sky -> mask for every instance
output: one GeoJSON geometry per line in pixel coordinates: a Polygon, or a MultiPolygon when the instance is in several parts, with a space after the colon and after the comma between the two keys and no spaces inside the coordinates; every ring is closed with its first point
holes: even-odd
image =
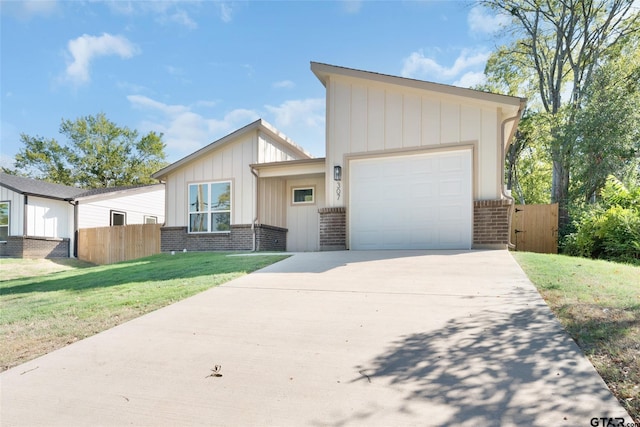
{"type": "Polygon", "coordinates": [[[479,8],[469,1],[375,1],[371,0],[295,1],[45,1],[0,0],[0,166],[11,166],[14,156],[21,149],[20,134],[65,140],[59,132],[61,121],[102,113],[116,124],[138,130],[142,136],[151,131],[162,132],[169,163],[175,161],[261,117],[316,157],[325,155],[325,88],[310,70],[310,61],[464,87],[481,83],[487,58],[496,46],[497,31],[507,18],[479,8]]]}

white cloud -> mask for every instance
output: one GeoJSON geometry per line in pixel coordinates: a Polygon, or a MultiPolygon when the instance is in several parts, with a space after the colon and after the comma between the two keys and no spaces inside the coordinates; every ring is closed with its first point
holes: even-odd
{"type": "Polygon", "coordinates": [[[289,80],[284,80],[282,81],[274,82],[272,86],[275,88],[287,88],[287,89],[296,87],[295,86],[295,83],[289,80]]]}
{"type": "Polygon", "coordinates": [[[233,13],[233,11],[230,5],[226,3],[222,2],[218,3],[217,2],[220,12],[220,17],[222,21],[226,23],[231,22],[233,13]]]}
{"type": "Polygon", "coordinates": [[[508,15],[504,14],[491,15],[484,9],[480,7],[473,7],[470,11],[467,17],[468,24],[471,31],[475,32],[491,34],[496,32],[508,25],[511,19],[508,15]]]}
{"type": "Polygon", "coordinates": [[[111,0],[106,2],[113,13],[129,16],[150,14],[155,16],[156,21],[162,24],[172,23],[176,23],[190,29],[194,29],[198,28],[197,22],[192,18],[187,9],[192,9],[200,5],[200,1],[176,0],[157,0],[135,1],[111,0]]]}
{"type": "Polygon", "coordinates": [[[58,2],[55,0],[36,0],[12,1],[2,0],[0,8],[2,10],[2,14],[7,14],[16,18],[27,20],[35,16],[50,16],[58,9],[58,2]]]}
{"type": "Polygon", "coordinates": [[[169,16],[169,20],[175,22],[193,30],[198,28],[198,24],[193,20],[192,20],[187,12],[183,10],[179,10],[169,16]]]}
{"type": "Polygon", "coordinates": [[[347,13],[353,14],[357,13],[361,10],[363,2],[362,0],[343,0],[342,4],[344,9],[347,13]]]}
{"type": "MultiPolygon", "coordinates": [[[[144,131],[156,131],[164,134],[163,139],[167,145],[168,150],[181,155],[188,154],[259,118],[259,114],[255,111],[243,109],[237,109],[228,113],[221,119],[207,118],[193,111],[191,106],[166,104],[148,97],[139,95],[130,95],[126,97],[133,107],[148,112],[148,117],[139,126],[144,131]]],[[[195,105],[203,105],[204,101],[198,101],[195,105]]]]}
{"type": "Polygon", "coordinates": [[[312,98],[301,100],[290,100],[284,102],[278,106],[265,105],[265,109],[274,115],[276,127],[286,127],[299,125],[303,125],[307,127],[322,127],[324,130],[325,116],[325,100],[322,98],[312,98]]]}
{"type": "Polygon", "coordinates": [[[452,84],[459,87],[471,88],[477,85],[482,84],[486,82],[486,75],[482,72],[467,72],[452,84]]]}
{"type": "Polygon", "coordinates": [[[474,51],[467,49],[463,49],[455,60],[452,66],[448,67],[440,64],[435,60],[425,56],[422,50],[410,54],[410,56],[404,59],[401,74],[403,77],[416,78],[425,78],[435,80],[443,80],[450,81],[470,69],[484,68],[490,53],[474,51]]]}
{"type": "Polygon", "coordinates": [[[66,69],[66,75],[67,79],[76,84],[86,83],[90,80],[89,69],[93,59],[103,56],[116,55],[124,59],[132,57],[139,52],[138,48],[123,36],[116,36],[106,33],[100,36],[93,36],[85,34],[68,42],[68,50],[72,58],[66,69]]]}

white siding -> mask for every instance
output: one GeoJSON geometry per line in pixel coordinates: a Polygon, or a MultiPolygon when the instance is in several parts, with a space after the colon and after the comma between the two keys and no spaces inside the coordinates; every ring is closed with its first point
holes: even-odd
{"type": "Polygon", "coordinates": [[[500,197],[499,178],[499,122],[502,113],[497,105],[477,100],[423,91],[417,89],[341,76],[332,76],[327,85],[328,106],[327,117],[327,172],[325,180],[327,191],[326,203],[330,206],[344,206],[344,199],[336,200],[332,171],[334,165],[346,166],[345,156],[356,153],[420,149],[459,144],[473,144],[478,148],[474,154],[474,199],[494,199],[500,197]]]}
{"type": "Polygon", "coordinates": [[[104,198],[81,200],[78,206],[78,228],[83,228],[102,227],[110,225],[110,216],[112,210],[126,213],[126,224],[143,224],[146,215],[156,217],[159,224],[164,223],[165,201],[165,192],[163,188],[157,188],[156,190],[143,192],[136,192],[132,190],[131,194],[125,194],[106,196],[104,198]]]}
{"type": "Polygon", "coordinates": [[[262,132],[258,132],[258,159],[257,163],[264,163],[285,161],[298,159],[299,158],[290,147],[276,141],[272,138],[262,132]]]}
{"type": "Polygon", "coordinates": [[[71,238],[73,233],[73,207],[69,202],[31,196],[28,196],[28,200],[26,217],[27,225],[27,235],[39,237],[71,238]]]}
{"type": "Polygon", "coordinates": [[[23,225],[23,218],[24,196],[20,194],[1,186],[0,187],[0,201],[6,201],[10,202],[9,234],[11,236],[21,236],[24,234],[23,225]]]}
{"type": "Polygon", "coordinates": [[[264,178],[260,179],[259,192],[259,222],[263,224],[276,226],[286,228],[286,181],[281,178],[264,178]]]}
{"type": "Polygon", "coordinates": [[[231,180],[232,184],[232,213],[231,224],[252,224],[255,214],[255,178],[251,172],[249,165],[256,162],[257,151],[255,148],[257,144],[257,132],[251,132],[242,136],[236,141],[227,144],[193,161],[169,175],[166,184],[167,226],[186,226],[188,222],[188,185],[192,183],[231,180]]]}

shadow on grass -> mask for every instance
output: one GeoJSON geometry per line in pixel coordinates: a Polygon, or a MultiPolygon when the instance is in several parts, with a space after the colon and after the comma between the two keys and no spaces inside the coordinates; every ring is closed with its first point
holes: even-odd
{"type": "Polygon", "coordinates": [[[125,283],[187,279],[205,276],[250,272],[266,266],[288,256],[228,257],[226,253],[192,253],[171,255],[167,254],[161,254],[148,257],[105,266],[98,266],[54,273],[46,276],[23,278],[0,283],[0,295],[5,295],[36,292],[50,292],[62,290],[80,291],[120,285],[125,283]]]}
{"type": "Polygon", "coordinates": [[[510,313],[483,311],[466,319],[452,319],[443,327],[434,331],[401,336],[375,358],[355,367],[355,371],[365,372],[367,376],[357,376],[351,382],[370,382],[378,387],[386,387],[402,391],[402,400],[393,407],[387,402],[374,402],[344,418],[318,422],[323,425],[343,426],[365,421],[375,423],[380,411],[393,411],[402,416],[410,415],[430,425],[428,415],[447,419],[436,421],[438,425],[460,425],[489,426],[512,425],[587,425],[592,417],[622,417],[626,415],[577,348],[548,311],[535,308],[524,308],[510,313]]]}

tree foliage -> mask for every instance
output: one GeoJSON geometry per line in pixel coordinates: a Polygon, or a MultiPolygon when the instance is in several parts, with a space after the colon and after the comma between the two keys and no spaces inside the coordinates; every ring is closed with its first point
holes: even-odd
{"type": "Polygon", "coordinates": [[[508,87],[534,91],[533,109],[548,116],[546,120],[551,124],[549,149],[552,162],[552,201],[560,203],[561,226],[568,222],[567,209],[569,198],[570,173],[575,154],[576,134],[567,130],[575,129],[576,118],[600,65],[612,55],[620,42],[638,33],[639,13],[633,7],[634,0],[480,0],[481,4],[512,18],[507,30],[512,42],[498,49],[488,63],[488,78],[508,78],[508,87]]]}
{"type": "Polygon", "coordinates": [[[56,183],[87,188],[111,187],[152,183],[151,174],[166,165],[162,135],[152,132],[140,137],[137,131],[116,125],[101,113],[95,116],[81,117],[75,120],[62,120],[59,132],[67,138],[67,142],[62,144],[54,139],[48,139],[38,136],[21,135],[21,141],[24,145],[15,157],[15,166],[18,172],[24,175],[56,183]]]}

